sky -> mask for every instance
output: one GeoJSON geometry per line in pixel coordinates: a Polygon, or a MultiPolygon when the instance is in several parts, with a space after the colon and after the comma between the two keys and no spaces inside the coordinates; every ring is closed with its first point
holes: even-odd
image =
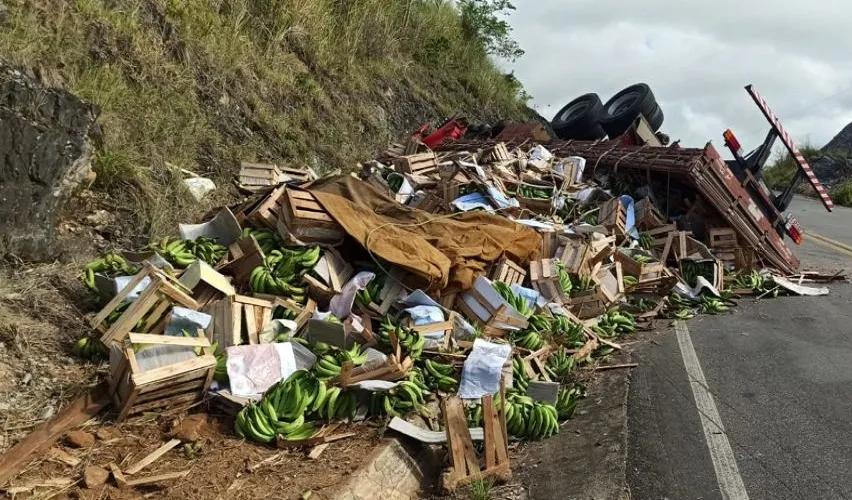
{"type": "Polygon", "coordinates": [[[747,151],[761,143],[770,127],[743,87],[752,83],[767,101],[795,141],[822,146],[852,119],[852,40],[847,27],[852,15],[852,4],[827,0],[716,0],[709,2],[694,0],[646,0],[638,3],[621,0],[514,0],[517,9],[509,18],[515,38],[527,54],[513,64],[506,63],[533,97],[531,106],[549,120],[571,99],[588,92],[597,92],[603,101],[633,83],[648,82],[666,117],[661,129],[684,146],[701,147],[710,139],[723,150],[722,132],[731,127],[747,151]]]}

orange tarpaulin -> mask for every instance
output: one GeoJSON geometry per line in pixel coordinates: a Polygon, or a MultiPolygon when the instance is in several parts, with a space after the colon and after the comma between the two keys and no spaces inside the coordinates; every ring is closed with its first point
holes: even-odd
{"type": "Polygon", "coordinates": [[[432,292],[465,290],[470,288],[476,276],[484,273],[487,266],[505,255],[521,265],[538,257],[541,239],[537,232],[498,215],[481,212],[472,212],[440,216],[404,206],[369,184],[351,176],[341,175],[311,185],[310,190],[320,203],[347,233],[375,255],[409,271],[422,280],[421,287],[432,292]]]}

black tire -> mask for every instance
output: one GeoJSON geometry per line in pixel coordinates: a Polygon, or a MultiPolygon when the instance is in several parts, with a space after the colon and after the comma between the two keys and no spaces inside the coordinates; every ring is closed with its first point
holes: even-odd
{"type": "Polygon", "coordinates": [[[643,83],[639,83],[628,87],[617,93],[603,105],[603,116],[601,120],[601,125],[611,139],[623,134],[632,124],[640,114],[650,118],[658,107],[654,96],[649,86],[643,83]]]}
{"type": "Polygon", "coordinates": [[[604,137],[605,133],[599,124],[603,111],[603,105],[598,95],[593,93],[588,93],[573,100],[558,111],[551,122],[554,131],[558,137],[564,140],[576,139],[581,140],[596,140],[604,137]]]}
{"type": "Polygon", "coordinates": [[[660,128],[664,120],[664,115],[661,108],[658,103],[656,107],[650,117],[646,117],[652,130],[656,133],[660,128]]]}

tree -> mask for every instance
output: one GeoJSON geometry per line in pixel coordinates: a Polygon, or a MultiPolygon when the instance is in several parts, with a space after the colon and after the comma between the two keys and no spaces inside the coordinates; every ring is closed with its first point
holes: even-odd
{"type": "Polygon", "coordinates": [[[486,53],[512,61],[516,60],[525,53],[510,35],[512,28],[505,18],[509,12],[516,9],[510,0],[460,0],[459,7],[461,14],[462,28],[467,38],[480,44],[486,53]]]}

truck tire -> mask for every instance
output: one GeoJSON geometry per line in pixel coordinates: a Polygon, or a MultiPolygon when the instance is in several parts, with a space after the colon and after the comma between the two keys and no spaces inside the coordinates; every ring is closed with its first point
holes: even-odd
{"type": "Polygon", "coordinates": [[[603,105],[604,114],[601,120],[601,125],[608,135],[612,139],[624,133],[641,113],[647,118],[652,116],[658,107],[650,87],[644,83],[639,83],[628,87],[617,93],[603,105]]]}
{"type": "Polygon", "coordinates": [[[551,123],[553,129],[557,136],[564,140],[576,139],[583,140],[596,140],[604,137],[605,133],[599,124],[603,110],[603,105],[598,95],[593,93],[587,93],[573,100],[558,111],[551,123]]]}
{"type": "Polygon", "coordinates": [[[656,107],[650,117],[646,117],[652,130],[656,133],[660,128],[664,120],[664,115],[661,108],[658,103],[656,107]]]}

